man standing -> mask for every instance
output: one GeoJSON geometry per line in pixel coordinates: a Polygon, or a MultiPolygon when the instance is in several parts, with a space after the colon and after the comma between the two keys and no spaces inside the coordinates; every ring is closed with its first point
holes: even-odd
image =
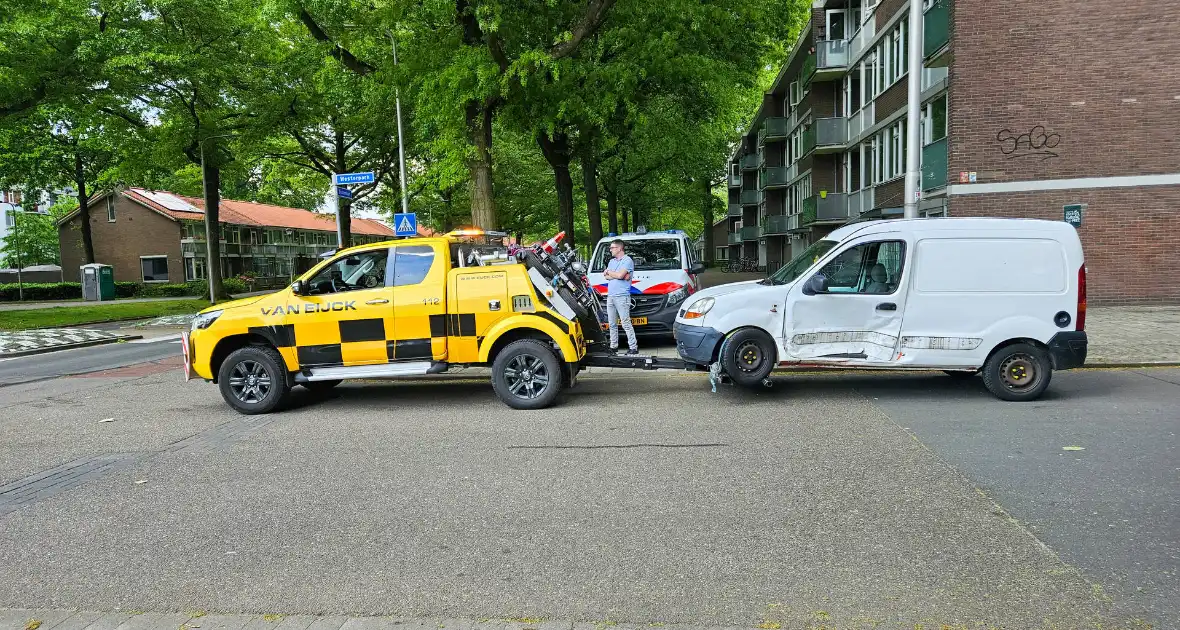
{"type": "Polygon", "coordinates": [[[610,344],[610,352],[618,352],[618,321],[620,318],[627,337],[629,349],[626,355],[638,355],[637,341],[630,317],[630,297],[631,281],[634,270],[633,260],[625,254],[623,240],[614,240],[609,247],[613,258],[608,262],[604,275],[608,280],[607,303],[607,315],[609,324],[610,344]]]}

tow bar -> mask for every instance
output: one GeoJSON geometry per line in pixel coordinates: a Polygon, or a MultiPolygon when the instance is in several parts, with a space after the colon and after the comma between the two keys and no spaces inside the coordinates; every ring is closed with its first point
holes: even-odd
{"type": "Polygon", "coordinates": [[[582,360],[582,366],[587,367],[606,367],[651,370],[667,369],[673,370],[696,371],[696,366],[679,359],[672,359],[652,356],[626,355],[615,355],[604,353],[591,352],[586,354],[582,360]]]}

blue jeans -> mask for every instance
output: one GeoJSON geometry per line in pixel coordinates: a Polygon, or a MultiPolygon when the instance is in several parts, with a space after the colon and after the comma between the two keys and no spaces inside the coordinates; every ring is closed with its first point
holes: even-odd
{"type": "Polygon", "coordinates": [[[611,349],[618,348],[619,343],[618,334],[618,323],[621,318],[623,328],[626,333],[629,350],[637,350],[637,340],[630,316],[630,295],[608,296],[607,301],[607,315],[609,328],[610,344],[611,349]]]}

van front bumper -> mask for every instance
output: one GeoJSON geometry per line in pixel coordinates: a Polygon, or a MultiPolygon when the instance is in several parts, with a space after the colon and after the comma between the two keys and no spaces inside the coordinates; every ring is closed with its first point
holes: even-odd
{"type": "Polygon", "coordinates": [[[713,361],[714,352],[725,334],[709,327],[684,325],[686,324],[676,323],[673,329],[677,350],[681,358],[688,362],[700,365],[710,365],[713,361]]]}
{"type": "Polygon", "coordinates": [[[1050,340],[1048,346],[1054,370],[1065,370],[1082,367],[1086,359],[1088,347],[1088,338],[1086,332],[1082,331],[1058,332],[1050,340]]]}

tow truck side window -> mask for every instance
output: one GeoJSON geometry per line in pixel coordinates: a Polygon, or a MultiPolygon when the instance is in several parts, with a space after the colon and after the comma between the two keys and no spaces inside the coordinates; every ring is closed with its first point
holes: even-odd
{"type": "Polygon", "coordinates": [[[394,277],[393,286],[406,286],[418,284],[425,279],[434,263],[435,257],[434,247],[419,245],[395,246],[394,277]]]}
{"type": "Polygon", "coordinates": [[[353,254],[334,261],[322,269],[308,283],[310,288],[309,295],[319,295],[375,288],[386,286],[386,277],[389,249],[383,248],[353,254]]]}

